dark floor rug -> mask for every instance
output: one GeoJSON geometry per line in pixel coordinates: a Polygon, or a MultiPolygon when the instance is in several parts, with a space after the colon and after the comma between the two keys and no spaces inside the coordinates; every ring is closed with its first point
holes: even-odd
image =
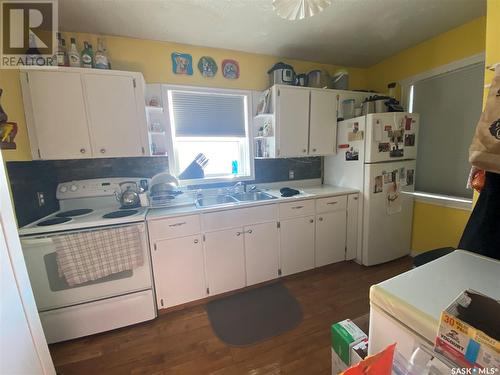
{"type": "Polygon", "coordinates": [[[281,282],[274,283],[209,302],[206,307],[209,319],[216,335],[225,343],[232,346],[247,346],[278,335],[297,326],[302,320],[303,315],[301,306],[295,298],[281,282]]]}

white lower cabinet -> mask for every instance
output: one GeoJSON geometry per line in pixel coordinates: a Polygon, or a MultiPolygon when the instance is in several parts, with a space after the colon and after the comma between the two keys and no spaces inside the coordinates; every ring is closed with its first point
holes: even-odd
{"type": "Polygon", "coordinates": [[[280,254],[282,275],[284,276],[314,268],[314,250],[315,220],[314,216],[302,217],[284,220],[280,222],[280,254]]]}
{"type": "Polygon", "coordinates": [[[210,296],[232,290],[241,288],[245,286],[245,265],[244,248],[243,229],[238,228],[205,233],[205,248],[208,287],[210,296]]]}
{"type": "Polygon", "coordinates": [[[317,267],[349,259],[355,256],[358,239],[357,223],[359,194],[347,195],[287,202],[247,208],[222,210],[199,215],[193,214],[152,220],[148,223],[158,308],[165,308],[230,291],[311,269],[317,267]]]}
{"type": "Polygon", "coordinates": [[[346,211],[336,211],[321,214],[316,216],[316,227],[315,250],[315,266],[318,267],[345,260],[346,244],[346,211]]]}
{"type": "Polygon", "coordinates": [[[278,277],[279,264],[278,253],[279,249],[278,240],[278,230],[276,221],[244,227],[244,232],[246,277],[247,285],[251,285],[267,281],[278,277]]]}
{"type": "Polygon", "coordinates": [[[193,235],[191,236],[157,241],[153,247],[152,256],[154,277],[158,308],[164,308],[177,305],[199,299],[206,296],[206,288],[202,240],[201,235],[193,235]]]}

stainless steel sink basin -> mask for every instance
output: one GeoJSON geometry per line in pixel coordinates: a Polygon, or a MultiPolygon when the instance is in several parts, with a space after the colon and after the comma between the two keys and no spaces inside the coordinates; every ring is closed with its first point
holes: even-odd
{"type": "Polygon", "coordinates": [[[201,197],[196,200],[196,205],[200,207],[228,204],[233,203],[237,203],[238,201],[237,199],[232,196],[228,195],[214,195],[212,196],[205,196],[201,197]]]}
{"type": "Polygon", "coordinates": [[[260,191],[251,191],[249,192],[245,192],[232,194],[231,196],[235,198],[239,201],[258,201],[275,199],[277,198],[267,193],[260,191]]]}

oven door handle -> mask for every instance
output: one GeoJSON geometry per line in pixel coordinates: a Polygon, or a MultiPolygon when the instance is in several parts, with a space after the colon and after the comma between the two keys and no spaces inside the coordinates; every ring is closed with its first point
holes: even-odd
{"type": "Polygon", "coordinates": [[[48,243],[52,242],[52,238],[66,235],[96,231],[100,231],[120,228],[127,227],[137,226],[140,233],[145,233],[145,222],[137,222],[135,223],[131,223],[119,224],[102,227],[98,227],[77,229],[58,232],[51,233],[47,234],[32,235],[21,237],[21,242],[27,244],[37,244],[42,242],[40,241],[45,241],[42,243],[48,243]]]}
{"type": "Polygon", "coordinates": [[[53,242],[51,238],[49,237],[36,237],[34,238],[21,238],[21,244],[24,245],[35,245],[50,244],[53,242]]]}

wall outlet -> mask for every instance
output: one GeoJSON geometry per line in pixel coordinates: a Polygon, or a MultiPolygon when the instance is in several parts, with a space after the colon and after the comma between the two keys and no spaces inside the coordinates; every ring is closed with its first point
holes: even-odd
{"type": "Polygon", "coordinates": [[[289,170],[289,180],[293,180],[294,178],[294,170],[289,170]]]}
{"type": "Polygon", "coordinates": [[[36,193],[38,202],[38,206],[41,207],[45,205],[45,201],[44,194],[43,192],[38,192],[36,193]]]}

